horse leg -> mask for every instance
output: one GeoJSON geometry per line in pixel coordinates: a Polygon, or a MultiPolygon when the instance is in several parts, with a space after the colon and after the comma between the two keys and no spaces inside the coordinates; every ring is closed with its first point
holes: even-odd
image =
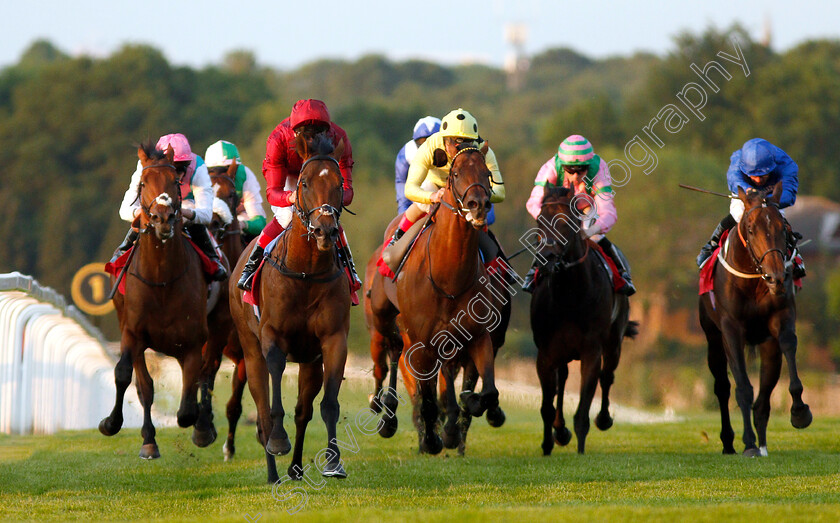
{"type": "MultiPolygon", "coordinates": [[[[269,396],[269,376],[265,360],[262,354],[259,341],[250,330],[246,332],[239,330],[242,345],[248,386],[258,412],[257,429],[257,434],[261,445],[266,448],[267,439],[272,429],[269,396]]],[[[273,484],[279,480],[274,456],[266,450],[265,454],[268,474],[268,483],[273,484]]]]}
{"type": "Polygon", "coordinates": [[[714,379],[714,392],[718,400],[721,417],[721,426],[720,439],[723,445],[723,454],[735,454],[734,444],[734,431],[732,427],[729,412],[728,403],[730,396],[731,385],[728,376],[727,361],[721,332],[705,313],[704,306],[701,302],[700,322],[706,336],[708,345],[707,362],[714,379]]]}
{"type": "Polygon", "coordinates": [[[458,448],[461,442],[461,432],[458,426],[458,422],[460,410],[455,392],[455,373],[456,369],[455,364],[451,362],[444,366],[440,373],[441,403],[445,413],[446,421],[443,428],[443,443],[445,448],[452,449],[458,448]]]}
{"type": "Polygon", "coordinates": [[[235,456],[235,433],[237,424],[242,412],[242,399],[247,379],[244,359],[239,359],[236,363],[232,379],[232,394],[226,406],[226,414],[229,424],[229,430],[227,439],[223,447],[224,458],[227,462],[235,456]]]}
{"type": "MultiPolygon", "coordinates": [[[[460,442],[458,446],[458,453],[461,457],[465,454],[465,450],[467,435],[469,429],[471,425],[472,417],[463,402],[459,402],[459,409],[458,425],[460,430],[460,442]]],[[[474,390],[477,384],[479,377],[478,372],[471,360],[468,358],[463,368],[464,372],[462,383],[462,392],[474,390]]],[[[488,411],[487,416],[490,417],[490,411],[488,411]]],[[[504,417],[503,411],[501,416],[504,417]]]]}
{"type": "Polygon", "coordinates": [[[774,316],[770,324],[771,334],[776,337],[787,364],[790,379],[789,390],[792,400],[791,411],[791,423],[793,427],[801,429],[809,426],[813,419],[809,406],[802,401],[803,386],[798,375],[796,363],[797,339],[795,332],[795,312],[791,309],[783,319],[780,315],[774,316]]]}
{"type": "Polygon", "coordinates": [[[583,355],[581,359],[581,386],[579,404],[574,416],[574,428],[577,441],[577,452],[584,455],[585,449],[585,441],[590,427],[589,412],[591,405],[597,386],[600,373],[601,357],[601,350],[593,350],[592,353],[583,355]]]}
{"type": "Polygon", "coordinates": [[[608,340],[608,345],[602,356],[602,366],[599,379],[601,390],[601,407],[599,412],[595,419],[595,424],[598,429],[604,431],[609,429],[613,424],[613,420],[609,412],[609,394],[611,387],[614,382],[614,372],[619,362],[621,338],[622,334],[619,334],[618,340],[612,339],[608,340]]]}
{"type": "Polygon", "coordinates": [[[722,318],[721,323],[724,346],[731,371],[736,384],[736,400],[742,413],[744,428],[742,440],[745,445],[744,455],[750,457],[758,456],[759,452],[756,443],[756,437],[752,427],[751,412],[754,391],[747,374],[743,348],[745,343],[743,332],[740,326],[728,318],[722,318]]]}
{"type": "Polygon", "coordinates": [[[144,420],[141,432],[143,439],[143,444],[140,451],[139,456],[144,459],[155,459],[160,457],[159,450],[155,440],[156,431],[151,418],[151,408],[154,397],[153,381],[149,373],[143,352],[135,358],[133,363],[134,369],[137,375],[137,385],[139,398],[143,406],[144,412],[144,420]]]}
{"type": "Polygon", "coordinates": [[[565,386],[568,376],[568,363],[563,363],[558,366],[556,371],[557,375],[557,393],[556,414],[554,422],[554,439],[556,443],[562,446],[566,446],[571,440],[572,435],[570,430],[566,426],[563,413],[565,386]]]}
{"type": "Polygon", "coordinates": [[[198,417],[195,423],[192,438],[193,443],[197,446],[202,448],[210,445],[216,440],[217,434],[213,421],[212,400],[213,377],[218,368],[207,370],[205,366],[200,375],[199,380],[201,395],[198,411],[198,417]]]}
{"type": "Polygon", "coordinates": [[[290,478],[294,480],[302,480],[305,471],[302,467],[302,453],[306,428],[313,415],[313,401],[315,397],[321,390],[323,378],[323,372],[322,363],[320,361],[313,363],[301,363],[299,367],[298,388],[298,397],[295,409],[295,417],[296,433],[292,461],[287,472],[290,478]]]}
{"type": "Polygon", "coordinates": [[[194,425],[197,421],[199,412],[197,400],[197,393],[199,382],[199,377],[202,366],[202,358],[200,353],[196,351],[190,351],[179,362],[182,372],[182,394],[181,401],[177,415],[177,422],[180,427],[185,428],[194,425]]]}
{"type": "Polygon", "coordinates": [[[383,422],[378,432],[383,438],[390,438],[396,433],[398,426],[398,420],[396,416],[397,406],[398,408],[397,384],[398,364],[400,357],[401,350],[392,350],[390,353],[390,366],[389,385],[387,389],[380,389],[377,403],[381,406],[383,406],[385,411],[382,417],[383,422]]]}
{"type": "MultiPolygon", "coordinates": [[[[469,358],[464,366],[464,380],[462,390],[474,390],[479,377],[479,373],[473,361],[469,358]]],[[[500,405],[493,407],[489,407],[485,415],[485,419],[490,426],[496,428],[500,427],[506,422],[506,416],[500,405]]]]}
{"type": "Polygon", "coordinates": [[[544,429],[542,446],[543,456],[550,456],[554,445],[554,438],[552,434],[552,426],[554,422],[556,414],[556,410],[553,405],[554,399],[557,389],[557,373],[543,351],[539,351],[537,357],[536,364],[537,372],[542,392],[542,399],[540,411],[544,429]]]}
{"type": "Polygon", "coordinates": [[[482,392],[466,391],[461,392],[461,399],[472,416],[479,417],[489,408],[494,409],[499,406],[499,391],[495,388],[494,375],[494,354],[490,336],[486,333],[479,338],[470,343],[468,348],[469,354],[475,365],[482,379],[482,392]]]}
{"type": "Polygon", "coordinates": [[[419,412],[419,421],[422,426],[422,431],[420,434],[420,452],[435,455],[441,452],[443,448],[443,442],[437,432],[437,426],[439,419],[439,412],[436,395],[436,389],[437,375],[425,380],[418,380],[418,400],[420,405],[419,412]]]}
{"type": "Polygon", "coordinates": [[[125,391],[131,383],[133,354],[138,353],[142,350],[137,348],[138,342],[134,337],[123,331],[121,343],[122,349],[120,358],[115,367],[114,373],[115,377],[116,393],[115,404],[110,415],[102,419],[99,425],[99,429],[101,433],[107,436],[111,436],[117,434],[121,429],[123,422],[123,413],[122,411],[125,391]]]}
{"type": "Polygon", "coordinates": [[[282,403],[282,379],[286,364],[286,354],[276,345],[272,345],[265,359],[267,368],[271,379],[271,392],[272,396],[270,413],[272,428],[266,443],[266,451],[273,455],[286,455],[291,449],[291,444],[283,425],[285,413],[282,403]]]}
{"type": "Polygon", "coordinates": [[[322,475],[326,477],[346,478],[347,474],[340,459],[340,452],[337,441],[336,428],[340,413],[340,407],[338,399],[338,395],[343,378],[347,352],[346,333],[342,333],[324,341],[322,349],[323,357],[323,377],[324,395],[320,405],[320,412],[327,431],[327,461],[322,470],[322,475]]]}
{"type": "Polygon", "coordinates": [[[770,410],[770,396],[778,381],[781,370],[781,352],[777,341],[772,338],[760,345],[761,362],[759,391],[753,406],[753,417],[758,439],[759,455],[767,456],[766,432],[769,420],[770,410]]]}
{"type": "Polygon", "coordinates": [[[370,347],[373,364],[373,373],[375,381],[375,390],[369,397],[369,407],[371,411],[378,414],[382,411],[381,399],[380,397],[383,383],[388,371],[387,359],[389,350],[386,338],[380,333],[374,329],[371,329],[371,340],[370,347]]]}

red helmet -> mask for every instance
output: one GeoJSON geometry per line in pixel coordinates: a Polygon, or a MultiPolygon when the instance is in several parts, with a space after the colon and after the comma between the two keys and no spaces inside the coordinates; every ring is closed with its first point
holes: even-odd
{"type": "Polygon", "coordinates": [[[300,100],[294,104],[290,116],[290,125],[294,129],[301,125],[313,123],[316,124],[321,124],[329,126],[331,119],[325,103],[319,100],[311,99],[300,100]]]}

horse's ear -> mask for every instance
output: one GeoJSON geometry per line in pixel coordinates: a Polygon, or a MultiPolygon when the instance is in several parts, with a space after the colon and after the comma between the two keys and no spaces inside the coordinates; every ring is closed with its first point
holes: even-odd
{"type": "Polygon", "coordinates": [[[775,184],[773,189],[771,198],[770,199],[774,204],[779,205],[782,194],[783,189],[783,185],[781,181],[780,181],[775,184]]]}
{"type": "Polygon", "coordinates": [[[746,193],[743,189],[743,188],[739,186],[737,191],[738,193],[737,195],[740,200],[746,205],[747,205],[747,197],[746,193]]]}
{"type": "Polygon", "coordinates": [[[238,165],[235,158],[234,158],[231,163],[227,171],[227,175],[230,177],[235,179],[235,177],[238,167],[238,165]]]}
{"type": "Polygon", "coordinates": [[[438,168],[443,167],[448,163],[448,158],[446,152],[442,149],[439,148],[434,150],[433,157],[433,165],[438,168]]]}
{"type": "Polygon", "coordinates": [[[308,157],[309,154],[308,145],[304,136],[304,133],[296,133],[295,138],[295,149],[298,155],[304,160],[308,157]]]}
{"type": "Polygon", "coordinates": [[[343,156],[345,149],[345,142],[343,138],[342,138],[334,149],[332,154],[329,156],[331,156],[337,160],[339,159],[343,156]]]}
{"type": "Polygon", "coordinates": [[[174,158],[174,150],[171,144],[169,144],[166,149],[165,154],[167,160],[170,164],[173,162],[174,158]]]}
{"type": "Polygon", "coordinates": [[[141,162],[141,164],[145,165],[148,161],[148,156],[143,148],[144,147],[138,147],[138,157],[141,162]]]}
{"type": "Polygon", "coordinates": [[[489,143],[486,141],[484,141],[482,145],[479,150],[480,150],[481,153],[486,156],[486,155],[489,150],[489,143]]]}

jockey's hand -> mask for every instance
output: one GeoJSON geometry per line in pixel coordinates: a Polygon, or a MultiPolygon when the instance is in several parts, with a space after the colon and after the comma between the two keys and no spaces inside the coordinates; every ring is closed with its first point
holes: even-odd
{"type": "Polygon", "coordinates": [[[430,196],[430,201],[433,203],[439,203],[445,191],[445,188],[440,188],[434,193],[430,196]]]}
{"type": "Polygon", "coordinates": [[[593,225],[585,230],[586,237],[589,238],[602,233],[600,225],[596,224],[593,224],[593,225]]]}
{"type": "Polygon", "coordinates": [[[186,208],[182,208],[181,211],[182,217],[186,220],[193,220],[195,217],[195,211],[192,209],[186,208]]]}
{"type": "Polygon", "coordinates": [[[296,191],[290,191],[288,199],[290,204],[294,204],[296,201],[296,191]]]}

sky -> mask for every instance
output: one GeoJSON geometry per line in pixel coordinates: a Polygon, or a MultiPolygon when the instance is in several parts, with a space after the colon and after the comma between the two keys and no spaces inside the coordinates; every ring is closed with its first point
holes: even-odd
{"type": "Polygon", "coordinates": [[[468,2],[429,0],[424,2],[328,0],[275,1],[255,0],[142,0],[129,2],[124,0],[0,0],[4,21],[0,52],[0,67],[15,64],[33,41],[43,37],[70,55],[107,56],[127,43],[146,43],[162,51],[171,64],[199,67],[220,63],[230,50],[252,50],[259,64],[289,71],[318,58],[356,59],[372,52],[397,60],[417,58],[448,64],[477,62],[501,67],[514,50],[504,35],[512,24],[524,28],[523,55],[530,56],[552,48],[569,47],[594,59],[643,51],[663,55],[673,48],[673,36],[685,30],[698,34],[711,26],[723,29],[738,21],[756,39],[760,39],[767,25],[772,29],[772,48],[781,52],[810,38],[840,38],[840,3],[832,0],[796,2],[778,0],[760,1],[721,0],[687,1],[636,0],[632,2],[599,0],[489,0],[468,2]]]}

